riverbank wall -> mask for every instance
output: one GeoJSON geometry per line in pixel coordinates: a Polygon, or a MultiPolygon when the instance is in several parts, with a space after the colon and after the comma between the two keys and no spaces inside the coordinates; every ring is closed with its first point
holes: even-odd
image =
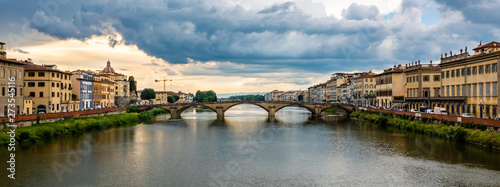
{"type": "Polygon", "coordinates": [[[500,128],[488,126],[480,124],[465,122],[457,123],[459,122],[453,122],[441,119],[422,117],[415,117],[410,115],[386,113],[381,113],[373,111],[365,111],[359,110],[352,113],[350,117],[366,120],[382,126],[389,126],[406,131],[426,134],[431,136],[443,138],[459,142],[464,142],[494,149],[500,149],[500,128]]]}
{"type": "Polygon", "coordinates": [[[44,123],[48,123],[55,122],[70,118],[92,117],[108,115],[113,115],[127,112],[126,111],[126,107],[117,107],[113,108],[109,108],[82,111],[66,112],[58,113],[40,114],[24,115],[13,117],[14,123],[9,123],[10,118],[6,117],[0,117],[0,124],[1,122],[0,129],[5,128],[4,121],[6,125],[15,125],[15,128],[28,127],[38,123],[40,124],[44,123]]]}
{"type": "Polygon", "coordinates": [[[489,127],[500,128],[500,120],[486,119],[477,118],[469,117],[465,117],[446,115],[431,114],[416,112],[397,111],[393,110],[387,110],[370,108],[362,107],[356,107],[357,110],[374,112],[390,114],[402,116],[402,115],[415,117],[415,119],[420,119],[424,118],[431,119],[435,119],[435,123],[440,123],[444,121],[448,121],[457,123],[468,123],[481,124],[489,127]]]}
{"type": "Polygon", "coordinates": [[[70,118],[62,120],[40,124],[34,124],[28,127],[13,129],[8,129],[8,128],[1,130],[0,137],[0,145],[6,145],[10,143],[23,143],[25,146],[39,141],[49,140],[56,137],[68,136],[71,135],[104,130],[111,128],[117,127],[130,126],[151,120],[157,115],[166,113],[166,110],[156,108],[150,110],[138,113],[121,113],[113,115],[105,115],[97,116],[97,114],[93,114],[88,117],[70,118]],[[15,137],[9,134],[11,131],[15,133],[15,137]]]}

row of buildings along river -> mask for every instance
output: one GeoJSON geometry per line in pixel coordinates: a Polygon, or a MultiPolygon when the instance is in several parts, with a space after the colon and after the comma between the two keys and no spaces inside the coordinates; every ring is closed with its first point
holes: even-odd
{"type": "Polygon", "coordinates": [[[330,79],[323,83],[311,86],[308,90],[292,91],[281,91],[275,90],[264,95],[267,101],[292,101],[315,102],[345,103],[360,106],[370,106],[395,109],[402,109],[408,111],[422,107],[443,107],[452,115],[461,115],[465,113],[469,113],[478,118],[493,118],[499,116],[500,112],[498,108],[499,101],[498,92],[500,91],[498,66],[500,65],[500,43],[494,41],[483,45],[480,42],[470,55],[466,47],[456,53],[452,51],[442,54],[439,63],[431,62],[421,64],[420,60],[402,65],[395,65],[378,74],[370,72],[350,73],[334,73],[330,79]]]}
{"type": "MultiPolygon", "coordinates": [[[[49,113],[66,112],[123,106],[128,105],[131,100],[137,99],[140,94],[140,90],[136,93],[130,89],[130,77],[124,74],[118,73],[111,67],[111,62],[108,60],[104,69],[95,71],[89,70],[82,70],[64,71],[57,69],[57,66],[53,64],[35,64],[31,60],[19,61],[7,58],[7,54],[4,47],[5,43],[0,42],[0,85],[1,89],[0,98],[0,117],[7,116],[9,109],[14,110],[16,115],[25,115],[43,113],[49,113]],[[8,102],[12,93],[15,100],[14,107],[8,102]]],[[[167,102],[167,94],[178,94],[180,97],[179,101],[192,101],[192,94],[186,94],[181,92],[157,91],[157,99],[153,100],[155,104],[167,102]]],[[[137,85],[136,80],[133,84],[137,85]]]]}

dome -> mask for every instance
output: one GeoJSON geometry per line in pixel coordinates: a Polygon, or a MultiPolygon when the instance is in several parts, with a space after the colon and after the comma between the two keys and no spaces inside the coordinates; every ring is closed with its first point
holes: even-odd
{"type": "Polygon", "coordinates": [[[115,73],[114,69],[111,67],[109,59],[107,62],[107,66],[103,69],[103,73],[115,73]]]}

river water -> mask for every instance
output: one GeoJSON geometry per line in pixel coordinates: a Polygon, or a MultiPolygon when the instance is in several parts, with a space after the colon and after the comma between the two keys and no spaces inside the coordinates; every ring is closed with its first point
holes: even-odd
{"type": "MultiPolygon", "coordinates": [[[[223,120],[217,120],[215,113],[192,108],[182,114],[182,119],[169,119],[168,115],[158,116],[154,122],[130,127],[119,128],[73,137],[62,138],[28,147],[18,147],[16,154],[16,180],[6,178],[8,173],[3,169],[1,183],[10,186],[500,186],[500,152],[411,133],[402,132],[394,129],[383,129],[370,123],[338,116],[324,116],[320,118],[312,118],[307,110],[294,107],[288,107],[278,112],[275,118],[269,119],[265,111],[253,105],[238,105],[228,111],[223,120]]],[[[7,153],[3,152],[0,156],[4,163],[9,159],[7,153]]]]}

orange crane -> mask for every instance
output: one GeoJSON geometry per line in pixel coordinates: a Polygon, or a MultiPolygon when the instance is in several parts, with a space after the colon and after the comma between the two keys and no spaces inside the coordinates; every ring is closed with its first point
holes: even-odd
{"type": "Polygon", "coordinates": [[[167,81],[171,81],[172,83],[172,81],[185,80],[190,80],[205,79],[203,78],[199,78],[183,79],[166,79],[166,77],[163,77],[165,78],[159,80],[157,79],[156,78],[155,82],[163,82],[164,84],[164,91],[166,91],[166,83],[167,81]]]}

